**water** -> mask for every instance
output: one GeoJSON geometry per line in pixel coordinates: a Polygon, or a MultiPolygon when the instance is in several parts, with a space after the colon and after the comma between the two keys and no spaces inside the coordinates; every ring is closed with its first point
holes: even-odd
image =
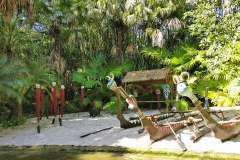
{"type": "Polygon", "coordinates": [[[16,147],[4,146],[0,146],[0,160],[160,160],[218,160],[240,160],[240,155],[217,153],[210,152],[200,153],[188,151],[186,152],[167,152],[169,151],[153,152],[137,151],[133,153],[124,148],[108,148],[103,146],[101,147],[93,147],[71,146],[50,146],[52,147],[44,146],[22,146],[16,147]]]}
{"type": "Polygon", "coordinates": [[[35,149],[37,150],[8,150],[0,151],[0,159],[3,160],[157,160],[161,159],[164,160],[182,160],[180,159],[189,160],[201,160],[197,158],[189,158],[185,157],[171,156],[151,154],[141,154],[125,153],[95,152],[72,151],[64,151],[58,150],[60,151],[43,150],[39,150],[35,149]]]}

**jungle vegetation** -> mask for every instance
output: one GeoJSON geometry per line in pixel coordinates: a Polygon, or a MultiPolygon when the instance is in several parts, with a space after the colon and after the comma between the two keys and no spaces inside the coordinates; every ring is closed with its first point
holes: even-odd
{"type": "MultiPolygon", "coordinates": [[[[46,96],[50,96],[52,82],[56,81],[58,86],[65,84],[66,100],[65,113],[79,112],[80,86],[86,86],[84,105],[85,110],[95,107],[107,110],[114,114],[117,110],[114,104],[115,96],[106,86],[107,81],[106,76],[112,73],[120,85],[122,76],[130,71],[171,68],[174,74],[179,74],[184,71],[190,72],[191,78],[189,82],[195,94],[200,98],[205,98],[205,88],[209,86],[209,98],[213,105],[232,107],[240,104],[240,79],[239,75],[240,53],[240,0],[93,0],[89,1],[77,0],[1,0],[0,5],[0,125],[4,127],[23,123],[26,116],[30,114],[35,115],[35,87],[37,83],[44,87],[46,96]]],[[[45,104],[50,105],[50,97],[45,104]]]]}

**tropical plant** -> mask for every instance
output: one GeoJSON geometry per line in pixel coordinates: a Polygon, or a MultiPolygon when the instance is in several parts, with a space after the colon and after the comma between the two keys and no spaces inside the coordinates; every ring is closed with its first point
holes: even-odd
{"type": "Polygon", "coordinates": [[[33,1],[35,0],[16,0],[12,1],[6,0],[2,0],[0,4],[0,13],[2,13],[4,17],[8,21],[10,22],[15,15],[18,14],[25,13],[27,18],[28,17],[31,20],[33,18],[34,14],[34,5],[33,1]]]}
{"type": "Polygon", "coordinates": [[[74,73],[72,76],[72,80],[79,83],[80,86],[84,86],[86,98],[84,100],[84,106],[88,106],[95,107],[102,109],[104,105],[113,95],[113,93],[108,91],[110,90],[107,87],[107,79],[106,77],[111,74],[113,74],[117,77],[120,78],[122,74],[127,72],[128,71],[132,68],[132,64],[127,61],[126,61],[121,65],[114,63],[115,62],[106,64],[105,57],[103,54],[98,54],[90,60],[88,64],[81,66],[84,68],[79,69],[79,71],[74,73]]]}
{"type": "Polygon", "coordinates": [[[10,60],[14,58],[19,58],[22,49],[26,43],[27,39],[26,29],[22,27],[24,22],[20,23],[22,21],[21,18],[23,18],[22,15],[20,15],[16,17],[13,18],[11,22],[7,21],[4,17],[0,15],[0,52],[6,54],[10,60]]]}
{"type": "Polygon", "coordinates": [[[159,65],[158,68],[166,67],[166,66],[172,69],[174,73],[175,74],[180,73],[183,71],[192,71],[197,70],[194,68],[198,68],[199,64],[204,60],[203,54],[206,52],[199,50],[197,44],[189,40],[190,41],[185,41],[181,43],[173,50],[172,51],[164,47],[161,48],[147,47],[140,51],[145,56],[147,56],[152,58],[152,60],[156,60],[158,65],[159,65]]]}
{"type": "Polygon", "coordinates": [[[37,57],[39,58],[35,60],[33,59],[25,59],[25,62],[24,60],[27,70],[27,74],[22,77],[29,80],[29,85],[23,87],[26,87],[23,93],[25,95],[24,100],[25,105],[30,105],[35,104],[35,88],[36,84],[40,84],[43,89],[45,90],[46,96],[50,97],[52,95],[51,94],[52,82],[56,82],[56,83],[59,89],[61,84],[62,86],[62,83],[60,79],[57,75],[51,68],[49,63],[46,63],[48,59],[48,57],[40,56],[37,57]]]}
{"type": "MultiPolygon", "coordinates": [[[[116,31],[116,35],[114,35],[117,39],[116,45],[114,45],[111,51],[115,49],[114,55],[118,55],[118,58],[129,57],[129,53],[123,50],[124,46],[128,48],[127,39],[130,39],[130,36],[125,36],[131,32],[127,31],[131,31],[135,34],[131,37],[132,41],[131,44],[136,46],[137,50],[152,45],[161,48],[163,47],[163,44],[167,48],[174,48],[183,36],[181,30],[183,28],[183,24],[181,23],[179,15],[184,11],[185,1],[154,1],[154,3],[147,1],[142,0],[138,1],[113,1],[99,0],[97,4],[100,12],[106,15],[106,19],[109,19],[111,25],[116,31]],[[125,42],[121,41],[125,38],[125,42]]],[[[136,54],[136,56],[132,59],[135,64],[134,68],[137,70],[142,69],[148,69],[157,68],[154,64],[158,64],[160,62],[152,63],[152,61],[156,62],[147,56],[143,57],[140,55],[136,54]]]]}
{"type": "MultiPolygon", "coordinates": [[[[117,114],[118,110],[117,105],[117,100],[116,96],[114,96],[110,98],[110,100],[103,105],[103,110],[107,110],[109,113],[113,114],[117,114]]],[[[124,103],[124,99],[123,101],[122,99],[121,104],[122,109],[124,109],[125,104],[124,103]]]]}
{"type": "Polygon", "coordinates": [[[186,12],[184,17],[190,24],[188,28],[191,35],[195,37],[199,43],[200,51],[196,52],[196,56],[192,57],[192,60],[198,60],[198,68],[191,72],[197,76],[196,83],[193,84],[194,92],[201,96],[203,95],[205,87],[209,87],[209,96],[215,105],[224,106],[231,106],[235,105],[239,98],[238,94],[229,96],[231,92],[229,88],[231,81],[238,77],[239,73],[239,65],[240,61],[239,52],[239,29],[238,25],[239,19],[239,12],[235,12],[234,9],[240,5],[238,1],[232,1],[228,4],[224,4],[225,2],[218,1],[217,3],[208,1],[198,1],[193,9],[188,12],[186,12]],[[230,5],[234,6],[230,11],[229,9],[230,5]]]}
{"type": "Polygon", "coordinates": [[[18,107],[14,102],[13,100],[19,99],[23,99],[22,98],[24,95],[18,92],[19,91],[17,86],[23,86],[28,85],[28,81],[27,80],[22,78],[20,75],[26,73],[26,68],[23,66],[21,61],[16,60],[8,61],[8,59],[6,55],[1,54],[0,57],[0,105],[5,110],[6,110],[5,106],[6,107],[10,110],[11,110],[10,114],[14,113],[12,112],[17,112],[19,116],[20,119],[21,117],[21,108],[18,108],[18,107]]]}
{"type": "Polygon", "coordinates": [[[24,124],[27,120],[27,118],[25,117],[18,119],[20,118],[12,118],[11,120],[5,119],[4,118],[0,116],[0,129],[1,127],[5,128],[17,126],[24,124]]]}

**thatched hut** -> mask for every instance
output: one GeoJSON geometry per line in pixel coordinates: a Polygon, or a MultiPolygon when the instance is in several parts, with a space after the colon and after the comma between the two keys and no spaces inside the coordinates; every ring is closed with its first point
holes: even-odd
{"type": "MultiPolygon", "coordinates": [[[[171,69],[167,68],[165,69],[158,69],[152,70],[136,71],[128,72],[124,77],[122,80],[122,82],[125,87],[126,90],[127,86],[131,86],[132,90],[133,88],[137,88],[140,93],[147,92],[149,92],[149,88],[151,88],[151,92],[156,92],[157,95],[157,89],[155,86],[162,84],[163,85],[168,84],[170,88],[170,92],[169,99],[172,103],[173,101],[173,82],[171,69]]],[[[162,95],[162,88],[159,89],[161,90],[160,92],[162,95]]]]}

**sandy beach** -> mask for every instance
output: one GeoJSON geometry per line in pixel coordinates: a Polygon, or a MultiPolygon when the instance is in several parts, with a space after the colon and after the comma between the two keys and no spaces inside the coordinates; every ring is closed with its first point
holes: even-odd
{"type": "MultiPolygon", "coordinates": [[[[177,144],[175,136],[171,135],[163,139],[153,142],[149,137],[147,130],[139,134],[138,130],[143,128],[140,126],[127,129],[120,128],[120,123],[116,116],[103,112],[99,116],[91,117],[88,112],[79,112],[81,113],[65,114],[62,118],[62,126],[60,126],[57,116],[54,124],[52,124],[52,116],[42,118],[39,124],[41,128],[40,133],[37,133],[37,118],[31,118],[23,125],[0,130],[0,146],[2,147],[6,146],[10,147],[21,146],[42,146],[58,145],[62,146],[66,145],[81,146],[99,146],[122,147],[134,149],[151,150],[163,150],[177,151],[181,150],[177,144]]],[[[219,153],[240,154],[240,135],[222,143],[220,140],[215,138],[212,132],[209,132],[195,142],[189,139],[192,135],[191,131],[186,127],[175,132],[181,135],[181,139],[184,143],[188,151],[193,151],[201,153],[208,152],[219,153]]],[[[225,118],[232,118],[240,115],[240,107],[236,107],[230,110],[227,108],[220,108],[224,113],[225,118]]],[[[146,115],[159,114],[159,110],[146,110],[142,112],[146,115]]],[[[131,117],[137,115],[133,110],[128,113],[124,113],[124,116],[127,120],[131,117]]],[[[181,115],[177,114],[174,117],[168,118],[169,123],[173,121],[181,115]]],[[[212,115],[213,118],[219,121],[217,116],[212,115]]],[[[204,122],[200,122],[199,126],[204,125],[204,122]]]]}

